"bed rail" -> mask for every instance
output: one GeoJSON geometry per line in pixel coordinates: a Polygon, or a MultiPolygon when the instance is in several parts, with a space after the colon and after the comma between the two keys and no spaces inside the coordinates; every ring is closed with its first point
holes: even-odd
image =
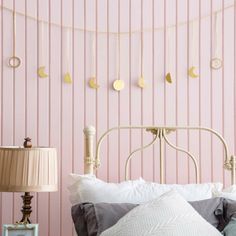
{"type": "Polygon", "coordinates": [[[159,154],[160,162],[160,182],[164,184],[164,162],[163,147],[164,143],[176,150],[185,153],[193,161],[195,170],[195,174],[196,182],[199,183],[199,166],[197,160],[193,154],[186,150],[171,143],[167,137],[169,133],[174,132],[178,130],[192,130],[205,131],[210,133],[218,138],[221,142],[223,146],[224,150],[224,164],[223,168],[231,171],[231,183],[235,185],[235,177],[236,157],[233,155],[229,155],[229,152],[227,144],[224,138],[216,131],[212,129],[205,127],[187,127],[171,126],[173,127],[162,126],[158,127],[154,126],[126,126],[114,127],[110,129],[103,133],[99,139],[97,144],[94,158],[94,138],[96,132],[94,126],[89,126],[84,129],[85,141],[85,147],[84,170],[85,174],[94,174],[94,169],[100,167],[100,151],[101,145],[104,140],[112,131],[119,130],[132,130],[134,129],[145,130],[153,135],[153,138],[151,142],[131,152],[129,156],[127,157],[125,167],[125,179],[128,180],[129,178],[129,167],[130,161],[134,156],[134,154],[147,148],[151,146],[159,139],[160,150],[159,154]]]}

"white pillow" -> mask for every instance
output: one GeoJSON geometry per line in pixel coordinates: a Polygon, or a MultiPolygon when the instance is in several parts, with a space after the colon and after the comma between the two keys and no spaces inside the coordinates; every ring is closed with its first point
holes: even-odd
{"type": "Polygon", "coordinates": [[[107,183],[97,178],[93,175],[84,175],[70,174],[70,180],[71,184],[68,188],[70,193],[70,200],[73,205],[83,202],[91,202],[96,203],[100,202],[115,203],[129,203],[138,204],[142,203],[147,202],[155,198],[172,189],[174,189],[180,194],[188,201],[195,201],[212,198],[212,191],[222,191],[222,184],[216,183],[197,184],[177,185],[169,185],[147,182],[140,178],[140,179],[132,181],[126,181],[119,183],[107,183]]]}
{"type": "Polygon", "coordinates": [[[236,201],[236,185],[231,185],[231,186],[227,188],[222,191],[217,190],[214,192],[214,196],[217,197],[221,197],[229,199],[234,200],[236,201]]]}
{"type": "Polygon", "coordinates": [[[146,236],[164,236],[191,236],[223,236],[220,232],[199,215],[175,190],[171,190],[160,197],[145,204],[139,206],[133,209],[123,217],[113,226],[106,230],[100,236],[146,236]]]}

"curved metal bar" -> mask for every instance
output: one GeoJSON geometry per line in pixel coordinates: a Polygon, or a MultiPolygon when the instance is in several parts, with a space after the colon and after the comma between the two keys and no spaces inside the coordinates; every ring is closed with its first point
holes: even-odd
{"type": "Polygon", "coordinates": [[[126,129],[145,129],[150,128],[150,126],[144,127],[146,126],[124,126],[120,127],[114,127],[108,130],[102,135],[98,141],[96,149],[95,162],[95,168],[98,168],[100,165],[100,148],[103,141],[105,137],[111,133],[111,132],[115,130],[126,129]]]}
{"type": "Polygon", "coordinates": [[[135,153],[145,149],[148,148],[148,147],[153,145],[156,141],[158,137],[158,134],[156,134],[155,133],[154,138],[150,143],[135,150],[131,152],[127,159],[126,158],[125,171],[125,180],[128,180],[128,170],[130,161],[133,156],[134,153],[135,155],[135,153]]]}
{"type": "Polygon", "coordinates": [[[199,169],[197,161],[193,154],[192,154],[188,151],[185,150],[185,149],[178,147],[170,142],[167,138],[165,134],[165,132],[163,132],[163,137],[167,144],[171,147],[177,150],[178,151],[182,152],[188,155],[192,160],[194,164],[195,170],[195,172],[196,182],[199,183],[199,169]]]}
{"type": "Polygon", "coordinates": [[[100,163],[99,152],[100,154],[100,148],[101,144],[105,137],[113,131],[115,130],[124,129],[146,129],[147,131],[156,132],[161,129],[165,129],[166,131],[181,130],[203,130],[211,133],[218,137],[221,141],[223,145],[225,153],[225,158],[224,167],[229,170],[232,170],[232,165],[231,165],[229,153],[228,148],[226,142],[222,136],[219,133],[212,129],[204,127],[182,127],[174,126],[170,127],[164,126],[156,127],[158,126],[122,126],[118,127],[114,127],[105,132],[100,138],[99,140],[96,148],[95,165],[96,168],[99,167],[100,163]]]}

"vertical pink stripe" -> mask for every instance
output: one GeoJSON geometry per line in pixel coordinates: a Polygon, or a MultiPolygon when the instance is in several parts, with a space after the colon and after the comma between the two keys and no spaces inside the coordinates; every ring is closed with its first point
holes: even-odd
{"type": "MultiPolygon", "coordinates": [[[[12,119],[13,123],[13,145],[15,145],[15,135],[16,137],[15,132],[16,134],[15,121],[16,116],[15,113],[15,101],[16,85],[15,81],[16,77],[16,68],[13,68],[13,121],[12,119]]],[[[15,193],[13,193],[12,204],[12,222],[14,222],[14,218],[15,214],[14,215],[15,201],[15,193]]],[[[15,23],[15,30],[16,28],[17,22],[16,17],[17,17],[15,13],[15,19],[12,20],[16,22],[12,22],[14,23],[13,24],[15,23]]],[[[15,12],[16,8],[15,10],[15,0],[13,0],[13,11],[15,12]]],[[[13,49],[14,47],[16,52],[16,38],[14,43],[13,41],[13,49]]],[[[17,34],[14,31],[15,35],[17,34]]],[[[15,53],[14,51],[13,53],[15,53]]]]}
{"type": "MultiPolygon", "coordinates": [[[[201,0],[199,0],[199,45],[198,43],[199,49],[199,126],[201,126],[201,95],[201,0]]],[[[199,153],[201,153],[201,133],[199,130],[199,153]]],[[[202,162],[201,159],[201,155],[199,155],[199,169],[201,170],[202,162]]],[[[201,176],[201,172],[200,170],[200,183],[202,178],[201,176]]]]}
{"type": "MultiPolygon", "coordinates": [[[[143,76],[143,45],[144,47],[143,42],[143,0],[141,0],[141,76],[143,76]]],[[[141,89],[141,125],[143,125],[143,89],[141,89]]],[[[143,149],[141,152],[141,175],[143,178],[143,149]]],[[[143,129],[141,132],[141,146],[143,146],[143,129]]]]}
{"type": "MultiPolygon", "coordinates": [[[[131,5],[132,7],[131,1],[133,0],[129,0],[129,125],[131,126],[132,119],[131,106],[131,98],[132,92],[131,87],[132,83],[132,79],[131,62],[132,64],[131,57],[131,46],[132,48],[131,41],[131,29],[132,31],[131,22],[131,5]]],[[[129,152],[131,152],[132,134],[131,129],[129,132],[129,152]]],[[[131,169],[132,163],[130,163],[130,167],[129,169],[130,177],[132,173],[131,174],[132,167],[131,169]]]]}
{"type": "MultiPolygon", "coordinates": [[[[176,104],[175,102],[176,110],[176,115],[175,113],[176,119],[176,125],[178,125],[178,90],[179,92],[178,87],[178,0],[176,0],[176,21],[175,19],[176,27],[176,43],[175,41],[176,47],[176,69],[175,73],[176,81],[176,104]]],[[[178,152],[176,152],[176,183],[178,183],[178,168],[179,164],[178,159],[178,152]]],[[[178,131],[176,134],[176,144],[178,147],[178,131]]]]}
{"type": "MultiPolygon", "coordinates": [[[[15,81],[16,77],[16,68],[13,68],[13,145],[15,145],[15,97],[16,85],[15,81]]],[[[15,13],[16,8],[15,10],[15,0],[13,0],[13,10],[15,13]]],[[[15,14],[15,27],[16,29],[17,22],[16,17],[18,16],[15,14]]],[[[13,49],[14,48],[16,48],[16,45],[15,46],[14,44],[16,44],[16,39],[15,38],[15,43],[13,42],[13,49]]],[[[14,22],[13,23],[14,25],[14,22]]],[[[13,214],[14,216],[14,213],[13,214]]]]}
{"type": "MultiPolygon", "coordinates": [[[[1,145],[3,145],[3,67],[4,63],[3,52],[3,8],[1,8],[1,145]]],[[[2,217],[3,213],[2,208],[3,201],[2,200],[2,193],[0,193],[0,222],[2,225],[2,217]]],[[[3,7],[3,1],[5,0],[1,0],[1,4],[3,7]]]]}
{"type": "MultiPolygon", "coordinates": [[[[225,79],[224,76],[224,65],[222,68],[222,101],[223,99],[222,104],[222,134],[224,138],[225,132],[225,126],[224,128],[225,123],[224,114],[225,109],[224,107],[225,95],[224,88],[225,90],[224,79],[225,79]]],[[[222,0],[222,60],[224,63],[224,10],[225,12],[224,7],[225,7],[224,4],[224,0],[222,0]]],[[[224,172],[223,179],[223,183],[225,186],[225,174],[224,172]]],[[[224,158],[222,154],[223,162],[224,164],[224,158]]]]}
{"type": "MultiPolygon", "coordinates": [[[[212,94],[213,88],[213,77],[212,70],[210,70],[210,108],[211,106],[210,113],[210,118],[211,128],[213,128],[213,92],[212,94]]],[[[212,0],[211,0],[210,5],[210,24],[210,51],[211,59],[213,55],[212,42],[212,35],[213,27],[212,20],[213,14],[212,16],[213,10],[213,5],[212,0]]],[[[211,182],[213,182],[213,166],[214,162],[212,152],[213,154],[213,138],[211,133],[210,145],[211,149],[211,182]]]]}
{"type": "MultiPolygon", "coordinates": [[[[236,42],[235,44],[236,38],[236,1],[234,1],[234,143],[236,143],[236,42]]],[[[236,145],[234,145],[234,153],[236,153],[236,145]]]]}
{"type": "MultiPolygon", "coordinates": [[[[119,60],[118,58],[119,62],[118,61],[119,65],[119,69],[118,73],[119,77],[118,79],[122,79],[120,77],[121,66],[120,59],[121,55],[120,53],[121,49],[120,46],[121,48],[120,39],[120,0],[118,0],[118,39],[119,47],[118,45],[119,51],[119,60]]],[[[120,170],[121,169],[120,160],[120,130],[118,130],[118,170],[120,170]]],[[[120,121],[121,117],[120,119],[121,114],[120,109],[120,92],[118,92],[118,126],[120,126],[120,121]]],[[[119,182],[121,178],[120,174],[120,171],[118,171],[118,178],[119,182]]]]}
{"type": "Polygon", "coordinates": [[[86,118],[86,103],[87,99],[86,84],[87,80],[86,75],[87,77],[86,72],[86,57],[87,59],[86,54],[86,49],[87,45],[86,40],[86,0],[84,0],[84,110],[85,108],[84,113],[84,128],[87,124],[86,123],[87,116],[86,118]]]}
{"type": "Polygon", "coordinates": [[[74,128],[75,124],[75,106],[74,108],[75,101],[74,103],[75,97],[75,70],[74,66],[75,62],[75,57],[73,48],[75,47],[74,36],[75,38],[74,27],[75,29],[75,24],[74,20],[75,16],[75,7],[74,0],[72,0],[72,10],[71,8],[72,14],[72,76],[73,80],[72,89],[72,172],[74,172],[75,166],[75,146],[75,132],[74,128]]]}
{"type": "MultiPolygon", "coordinates": [[[[1,9],[1,145],[3,145],[3,64],[4,66],[3,60],[4,62],[3,55],[3,9],[1,9]]],[[[0,211],[0,220],[1,224],[3,223],[2,218],[3,218],[2,215],[3,214],[2,207],[3,202],[2,199],[2,193],[0,193],[0,204],[1,202],[0,211]]],[[[3,1],[5,0],[1,0],[1,4],[3,7],[3,1]]]]}
{"type": "Polygon", "coordinates": [[[25,62],[24,60],[25,66],[25,137],[27,137],[27,109],[28,105],[27,96],[28,79],[27,68],[28,68],[27,61],[27,36],[28,38],[27,33],[27,16],[28,12],[27,7],[27,0],[25,0],[25,33],[24,31],[25,35],[25,62]]]}
{"type": "MultiPolygon", "coordinates": [[[[155,9],[155,2],[156,1],[152,0],[152,124],[154,127],[155,123],[155,101],[154,97],[155,91],[155,67],[154,69],[155,61],[155,9]]],[[[155,171],[155,165],[156,167],[155,158],[155,146],[153,146],[153,155],[152,159],[153,165],[153,181],[155,181],[156,172],[155,171]]]]}
{"type": "MultiPolygon", "coordinates": [[[[48,89],[49,99],[48,116],[49,128],[48,132],[49,142],[49,148],[51,145],[51,0],[49,0],[48,3],[48,7],[49,23],[48,28],[49,26],[48,43],[48,65],[49,83],[48,89]]],[[[48,193],[48,236],[50,236],[51,232],[51,223],[50,219],[51,215],[51,210],[50,205],[51,199],[51,195],[52,194],[48,193]]]]}
{"type": "MultiPolygon", "coordinates": [[[[3,145],[3,141],[2,143],[3,137],[3,127],[2,129],[3,125],[3,64],[4,66],[3,60],[4,62],[3,53],[3,8],[1,10],[1,69],[2,67],[1,74],[1,145],[3,145]]],[[[2,1],[1,5],[3,6],[3,1],[5,0],[2,0],[2,1]]],[[[1,201],[1,205],[2,207],[2,203],[1,201]]],[[[2,192],[1,195],[2,197],[2,192]]]]}
{"type": "MultiPolygon", "coordinates": [[[[37,75],[37,145],[39,145],[39,79],[37,75]]],[[[37,0],[37,69],[39,66],[39,0],[37,0]]],[[[37,212],[36,215],[36,219],[38,223],[39,214],[38,201],[38,193],[35,194],[37,194],[36,205],[37,212]]]]}
{"type": "MultiPolygon", "coordinates": [[[[107,84],[111,83],[109,81],[109,50],[110,52],[109,48],[110,44],[109,37],[109,0],[107,0],[107,84]]],[[[107,139],[107,180],[109,181],[110,176],[109,171],[110,161],[109,152],[110,154],[109,141],[109,136],[107,139]]],[[[110,125],[109,122],[109,96],[109,86],[107,86],[107,128],[108,130],[110,125]]]]}
{"type": "MultiPolygon", "coordinates": [[[[63,121],[62,109],[63,97],[62,86],[62,82],[61,80],[60,97],[60,156],[61,154],[60,161],[60,199],[62,199],[62,162],[62,156],[63,150],[62,143],[63,131],[62,127],[63,121]]],[[[60,13],[61,35],[61,45],[60,52],[61,56],[60,67],[61,76],[63,76],[63,67],[62,69],[63,61],[63,0],[61,0],[60,3],[61,4],[60,13]]],[[[62,207],[60,207],[60,235],[63,236],[62,233],[62,221],[63,223],[62,216],[62,207]]]]}
{"type": "MultiPolygon", "coordinates": [[[[96,51],[95,65],[96,69],[95,68],[96,72],[96,81],[98,84],[98,9],[97,2],[99,1],[95,1],[95,23],[96,27],[95,31],[96,35],[95,38],[96,36],[96,43],[95,47],[96,51]]],[[[98,119],[98,91],[96,88],[95,94],[96,92],[95,98],[96,114],[96,128],[98,132],[98,122],[99,122],[98,119]]],[[[98,140],[98,133],[97,131],[96,133],[96,144],[98,140]]],[[[97,168],[96,170],[96,176],[97,174],[97,168]]]]}
{"type": "MultiPolygon", "coordinates": [[[[167,17],[166,14],[167,14],[166,11],[166,0],[164,0],[164,75],[165,77],[167,72],[166,69],[166,61],[167,63],[166,57],[167,59],[166,52],[166,46],[167,48],[166,41],[166,26],[167,28],[166,21],[167,20],[166,17],[167,17]]],[[[166,81],[165,79],[164,94],[164,125],[166,125],[166,81]]],[[[164,176],[164,183],[166,180],[166,168],[165,166],[164,171],[165,171],[164,176]]],[[[164,164],[166,167],[166,157],[164,160],[164,164]]],[[[166,152],[166,145],[164,148],[165,154],[166,152]]]]}
{"type": "MultiPolygon", "coordinates": [[[[190,52],[189,47],[189,22],[190,18],[189,13],[190,9],[189,8],[189,1],[187,1],[187,67],[188,69],[190,65],[189,64],[189,50],[190,52]]],[[[189,127],[189,105],[190,107],[189,100],[189,89],[190,91],[189,82],[189,76],[187,73],[187,124],[189,127]]],[[[188,176],[188,184],[190,181],[190,161],[188,158],[188,168],[187,166],[188,170],[187,169],[188,176]]],[[[187,131],[187,147],[189,151],[189,131],[187,131]]]]}

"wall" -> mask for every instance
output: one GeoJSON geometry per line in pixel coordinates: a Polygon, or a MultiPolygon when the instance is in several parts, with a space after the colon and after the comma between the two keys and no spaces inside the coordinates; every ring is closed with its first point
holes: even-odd
{"type": "MultiPolygon", "coordinates": [[[[235,83],[235,9],[231,6],[234,0],[189,0],[129,0],[120,0],[120,20],[118,25],[118,0],[100,0],[96,2],[92,0],[0,0],[2,5],[0,31],[1,80],[0,87],[1,110],[0,121],[0,145],[21,145],[25,136],[31,137],[35,145],[48,145],[57,147],[59,160],[60,181],[58,193],[46,193],[34,194],[32,220],[40,223],[40,235],[60,236],[69,236],[73,233],[67,189],[67,177],[70,172],[83,173],[83,129],[88,123],[97,127],[97,136],[110,127],[120,125],[147,125],[151,124],[162,125],[198,125],[211,127],[221,132],[228,142],[231,152],[235,152],[235,100],[236,96],[235,83]],[[219,70],[211,70],[209,64],[214,54],[214,12],[225,7],[223,13],[219,11],[218,46],[219,52],[224,62],[223,68],[219,70]],[[14,9],[21,14],[16,15],[16,54],[22,61],[20,68],[14,69],[7,66],[7,60],[12,54],[12,13],[8,9],[14,9]],[[112,89],[112,83],[117,77],[117,33],[119,29],[122,34],[120,40],[120,76],[125,82],[125,89],[118,93],[112,89]],[[140,29],[142,25],[144,30],[143,39],[143,74],[149,85],[143,90],[137,87],[137,80],[141,73],[140,56],[140,29]],[[101,85],[98,90],[91,89],[87,83],[94,72],[97,76],[97,83],[101,85]],[[199,78],[190,78],[186,70],[193,65],[197,67],[199,78]],[[44,65],[49,78],[38,78],[37,67],[44,65]],[[63,81],[63,75],[69,71],[74,83],[68,84],[63,81]],[[173,83],[169,84],[164,79],[166,72],[171,72],[173,83]],[[51,23],[44,26],[42,31],[40,20],[51,23]],[[194,31],[191,27],[192,19],[196,20],[194,31]],[[40,39],[43,32],[43,45],[40,39]],[[67,39],[71,42],[67,48],[67,39]]],[[[169,138],[174,142],[193,151],[199,158],[202,181],[222,181],[229,184],[229,174],[222,171],[223,157],[223,149],[209,134],[184,133],[172,134],[169,138]]],[[[103,147],[102,167],[96,172],[100,178],[111,181],[123,180],[124,169],[123,165],[128,152],[142,143],[146,143],[150,137],[144,133],[136,131],[126,135],[122,132],[111,135],[103,147]]],[[[165,176],[167,182],[187,183],[193,181],[193,168],[185,156],[165,147],[167,165],[165,176]]],[[[137,161],[130,166],[133,179],[142,175],[147,180],[159,180],[158,169],[158,161],[154,158],[158,153],[158,146],[145,151],[137,156],[137,161]]],[[[1,193],[0,198],[0,224],[14,222],[20,218],[21,194],[1,193]]]]}

